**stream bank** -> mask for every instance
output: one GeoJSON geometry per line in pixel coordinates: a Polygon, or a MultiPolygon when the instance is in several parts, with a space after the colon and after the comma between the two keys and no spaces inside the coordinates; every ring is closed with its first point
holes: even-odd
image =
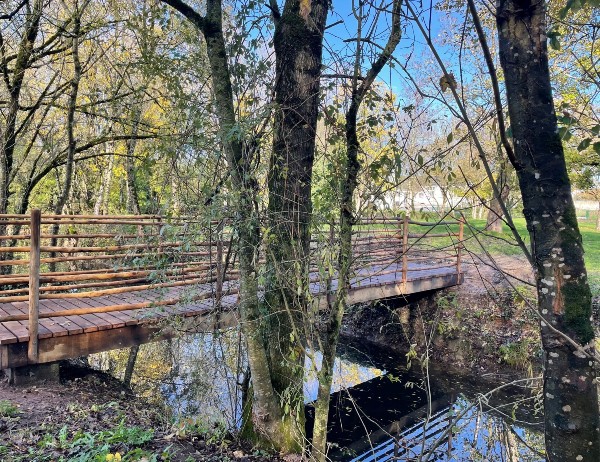
{"type": "Polygon", "coordinates": [[[465,282],[459,286],[415,297],[397,298],[370,304],[355,305],[349,308],[343,320],[342,335],[352,339],[363,339],[403,355],[412,350],[421,357],[429,347],[428,355],[439,363],[467,369],[473,373],[506,373],[512,375],[517,371],[530,375],[541,369],[541,347],[537,316],[531,306],[535,306],[535,294],[532,286],[533,278],[526,263],[517,257],[503,257],[497,261],[503,272],[516,275],[519,279],[505,278],[501,272],[487,265],[466,265],[465,282]]]}

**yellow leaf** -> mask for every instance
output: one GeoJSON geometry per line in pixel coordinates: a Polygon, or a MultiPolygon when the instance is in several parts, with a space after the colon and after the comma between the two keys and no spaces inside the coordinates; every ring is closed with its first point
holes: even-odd
{"type": "Polygon", "coordinates": [[[309,15],[311,11],[311,0],[300,0],[300,14],[304,20],[307,20],[309,15]]]}
{"type": "Polygon", "coordinates": [[[447,88],[448,89],[450,88],[456,90],[457,86],[457,83],[453,74],[449,72],[449,74],[442,76],[439,81],[442,92],[445,92],[447,88]]]}

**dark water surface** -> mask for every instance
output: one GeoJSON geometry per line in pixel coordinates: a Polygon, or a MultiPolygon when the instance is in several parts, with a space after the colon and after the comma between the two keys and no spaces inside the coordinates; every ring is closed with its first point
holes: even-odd
{"type": "MultiPolygon", "coordinates": [[[[380,348],[348,342],[340,346],[335,368],[334,389],[329,419],[330,456],[332,460],[364,462],[396,460],[401,461],[544,461],[539,451],[543,448],[541,416],[535,413],[536,399],[524,379],[511,386],[503,385],[507,380],[492,379],[483,373],[479,376],[467,376],[451,369],[431,364],[426,374],[416,362],[408,369],[406,356],[388,353],[380,348]],[[489,391],[498,387],[499,391],[488,396],[489,391]]],[[[207,334],[187,336],[176,340],[145,345],[140,348],[133,389],[146,398],[167,404],[174,418],[194,422],[207,428],[216,424],[232,429],[240,427],[241,398],[237,384],[243,382],[246,366],[237,357],[243,346],[238,332],[233,331],[216,337],[207,334]]],[[[109,352],[93,358],[95,365],[120,376],[126,361],[125,352],[118,353],[109,352]]],[[[314,374],[308,373],[305,382],[305,398],[308,420],[307,429],[310,436],[312,413],[311,401],[316,398],[317,384],[314,374]]],[[[318,351],[314,358],[319,362],[318,351]]]]}

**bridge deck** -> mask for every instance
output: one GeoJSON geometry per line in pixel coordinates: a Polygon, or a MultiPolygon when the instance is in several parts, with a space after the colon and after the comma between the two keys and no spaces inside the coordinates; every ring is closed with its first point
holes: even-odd
{"type": "MultiPolygon", "coordinates": [[[[180,299],[179,304],[91,314],[48,317],[39,320],[39,335],[40,363],[81,356],[110,349],[125,347],[149,341],[162,334],[165,338],[173,335],[172,329],[164,329],[160,322],[178,316],[184,318],[202,318],[199,323],[192,322],[183,327],[183,331],[211,329],[219,321],[211,316],[214,312],[215,304],[214,299],[187,301],[195,293],[212,289],[209,283],[193,286],[148,290],[89,298],[40,299],[40,313],[50,313],[69,309],[134,304],[142,302],[156,302],[166,299],[180,299]]],[[[398,273],[377,274],[378,267],[364,268],[351,282],[351,288],[348,299],[349,303],[367,302],[394,296],[406,295],[453,286],[461,282],[454,267],[426,269],[425,265],[409,265],[406,285],[397,279],[401,272],[401,265],[387,266],[387,270],[397,269],[398,273]]],[[[28,320],[0,322],[0,368],[16,367],[27,364],[27,343],[29,339],[28,320]]],[[[234,310],[238,301],[237,294],[227,296],[227,290],[235,286],[235,282],[224,287],[224,295],[221,301],[221,310],[235,318],[234,310]]],[[[0,316],[19,314],[27,314],[28,302],[0,303],[0,316]]],[[[321,305],[326,305],[323,284],[312,283],[311,292],[321,305]]],[[[228,318],[224,323],[229,325],[237,320],[228,318]]],[[[337,280],[333,280],[331,286],[335,289],[337,280]]]]}
{"type": "MultiPolygon", "coordinates": [[[[0,273],[0,369],[54,361],[143,343],[154,339],[171,337],[185,331],[194,332],[237,323],[238,274],[234,266],[226,267],[229,243],[222,233],[216,240],[209,229],[209,240],[184,242],[180,230],[174,226],[173,241],[163,239],[163,222],[151,217],[141,224],[130,217],[112,217],[85,219],[75,216],[50,216],[37,227],[23,217],[4,216],[4,224],[29,226],[30,235],[17,229],[15,234],[0,236],[0,267],[13,267],[9,272],[0,273]],[[89,227],[75,234],[60,235],[62,245],[52,244],[53,235],[43,231],[58,222],[72,226],[76,224],[89,227]],[[156,261],[163,261],[161,281],[155,282],[153,274],[158,267],[156,261]],[[37,330],[36,356],[31,353],[36,337],[37,330]],[[20,241],[31,242],[30,246],[18,245],[20,241]],[[40,252],[44,255],[35,266],[35,254],[39,260],[40,252]],[[33,308],[34,322],[28,324],[33,308]],[[36,250],[34,243],[36,232],[38,237],[36,250]],[[38,244],[43,240],[51,245],[38,244]]],[[[348,295],[348,304],[365,302],[445,288],[463,282],[460,267],[460,247],[462,239],[462,224],[453,222],[445,224],[456,227],[442,234],[430,232],[439,224],[411,222],[404,217],[403,221],[372,221],[359,227],[353,240],[354,274],[348,295]],[[426,234],[416,234],[409,231],[409,225],[427,226],[426,234]],[[431,238],[447,238],[439,248],[433,247],[431,238]],[[453,231],[460,224],[460,232],[453,231]]],[[[327,267],[326,261],[335,253],[335,242],[332,231],[329,236],[315,235],[311,241],[312,269],[327,267]]],[[[326,282],[322,273],[313,272],[311,276],[310,291],[319,308],[326,307],[332,294],[338,286],[334,275],[326,282]]]]}

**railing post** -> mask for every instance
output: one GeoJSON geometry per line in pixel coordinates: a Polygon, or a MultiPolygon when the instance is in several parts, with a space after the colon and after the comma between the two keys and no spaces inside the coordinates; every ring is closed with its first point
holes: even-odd
{"type": "Polygon", "coordinates": [[[220,221],[217,227],[217,242],[216,265],[216,306],[220,307],[221,300],[223,295],[223,282],[224,278],[223,269],[223,221],[220,221]]]}
{"type": "Polygon", "coordinates": [[[330,262],[327,269],[326,290],[326,294],[327,298],[328,306],[331,306],[332,302],[332,280],[333,276],[332,272],[336,266],[336,254],[334,253],[335,237],[335,222],[332,220],[329,224],[329,229],[328,246],[330,262]]]}
{"type": "Polygon", "coordinates": [[[403,220],[403,231],[402,254],[402,283],[406,284],[407,280],[408,266],[408,254],[407,256],[408,248],[409,226],[409,218],[408,214],[405,214],[403,220]]]}
{"type": "Polygon", "coordinates": [[[458,282],[460,282],[461,268],[461,260],[463,244],[464,230],[464,217],[461,216],[459,220],[459,233],[458,238],[459,240],[457,250],[457,261],[456,265],[457,271],[458,282]]]}
{"type": "Polygon", "coordinates": [[[31,211],[30,232],[31,236],[30,241],[29,289],[29,313],[28,326],[29,330],[28,359],[30,363],[37,363],[39,358],[38,343],[39,302],[40,268],[40,252],[41,218],[41,213],[39,209],[35,209],[31,211]]]}

